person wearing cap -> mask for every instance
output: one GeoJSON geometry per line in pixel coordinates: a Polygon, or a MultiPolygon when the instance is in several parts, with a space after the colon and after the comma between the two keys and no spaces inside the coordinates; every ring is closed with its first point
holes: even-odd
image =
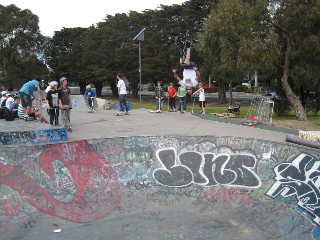
{"type": "Polygon", "coordinates": [[[34,111],[32,108],[32,95],[36,90],[44,101],[45,99],[41,90],[39,82],[41,81],[41,78],[38,77],[25,83],[21,88],[19,92],[21,103],[24,109],[24,115],[25,113],[24,119],[27,121],[34,120],[33,118],[28,115],[30,115],[34,113],[34,111]]]}
{"type": "Polygon", "coordinates": [[[61,114],[62,126],[66,128],[68,130],[66,131],[72,132],[72,130],[70,122],[70,114],[72,106],[71,91],[69,87],[68,86],[67,78],[66,77],[62,77],[61,79],[60,77],[60,85],[61,85],[59,89],[61,96],[59,103],[61,111],[61,114]]]}
{"type": "Polygon", "coordinates": [[[204,89],[201,82],[200,84],[199,82],[198,86],[198,90],[194,92],[195,95],[199,95],[199,106],[201,109],[200,113],[198,114],[205,115],[205,94],[204,89]]]}
{"type": "Polygon", "coordinates": [[[5,107],[9,109],[12,102],[13,104],[14,101],[13,94],[9,93],[7,93],[6,96],[7,98],[5,103],[5,107]]]}
{"type": "Polygon", "coordinates": [[[1,93],[0,106],[2,106],[3,100],[4,102],[7,98],[6,93],[7,95],[7,91],[2,91],[1,93]]]}
{"type": "Polygon", "coordinates": [[[58,87],[58,82],[54,81],[53,80],[50,84],[51,90],[47,93],[46,102],[46,106],[50,116],[50,120],[49,121],[51,125],[55,125],[58,126],[59,124],[59,103],[61,98],[61,94],[59,90],[57,89],[58,87]]]}
{"type": "Polygon", "coordinates": [[[177,92],[173,84],[174,83],[170,83],[169,85],[167,94],[169,99],[169,111],[176,111],[175,98],[177,94],[177,92]]]}
{"type": "Polygon", "coordinates": [[[96,93],[94,89],[93,90],[91,86],[89,83],[86,87],[85,94],[84,94],[88,101],[88,107],[90,112],[93,112],[94,110],[93,103],[94,105],[94,98],[96,97],[96,93]]]}

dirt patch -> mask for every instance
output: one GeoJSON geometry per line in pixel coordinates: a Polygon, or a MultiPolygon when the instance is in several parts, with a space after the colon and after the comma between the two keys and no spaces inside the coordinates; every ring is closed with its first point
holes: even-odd
{"type": "Polygon", "coordinates": [[[277,120],[273,122],[273,125],[280,127],[290,128],[293,129],[305,131],[320,131],[320,126],[314,124],[310,121],[306,121],[290,120],[277,120]]]}

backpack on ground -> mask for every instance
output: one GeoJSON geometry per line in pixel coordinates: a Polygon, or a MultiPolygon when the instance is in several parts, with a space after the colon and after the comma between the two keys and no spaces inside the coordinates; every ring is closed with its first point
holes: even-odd
{"type": "Polygon", "coordinates": [[[13,114],[8,108],[4,107],[4,119],[7,121],[12,121],[16,118],[15,117],[13,114]]]}
{"type": "Polygon", "coordinates": [[[0,119],[4,119],[5,115],[5,108],[1,107],[0,110],[0,119]]]}

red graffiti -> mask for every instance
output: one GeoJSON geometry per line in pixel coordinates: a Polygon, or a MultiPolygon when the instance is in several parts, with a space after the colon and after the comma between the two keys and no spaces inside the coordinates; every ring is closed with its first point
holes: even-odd
{"type": "Polygon", "coordinates": [[[4,234],[8,232],[10,226],[11,226],[10,222],[14,217],[18,216],[21,212],[21,208],[20,204],[16,201],[15,200],[11,200],[9,201],[4,203],[0,205],[1,214],[0,223],[0,234],[4,234]]]}
{"type": "Polygon", "coordinates": [[[234,203],[239,204],[239,203],[243,204],[250,205],[250,198],[247,194],[247,192],[240,188],[228,188],[220,187],[222,188],[217,188],[211,189],[202,193],[204,195],[204,199],[211,202],[213,201],[219,203],[223,205],[225,204],[234,203]]]}
{"type": "Polygon", "coordinates": [[[97,220],[102,218],[111,213],[119,203],[120,195],[116,173],[113,168],[104,161],[91,147],[86,141],[79,141],[48,146],[41,154],[39,160],[42,170],[49,176],[52,181],[55,181],[57,177],[54,172],[54,161],[58,160],[68,169],[75,186],[75,192],[72,201],[64,202],[59,200],[54,197],[30,178],[23,173],[21,166],[15,166],[8,164],[4,165],[0,163],[1,170],[0,173],[0,183],[5,184],[17,191],[32,205],[38,209],[42,213],[48,214],[70,221],[83,223],[97,220]]]}

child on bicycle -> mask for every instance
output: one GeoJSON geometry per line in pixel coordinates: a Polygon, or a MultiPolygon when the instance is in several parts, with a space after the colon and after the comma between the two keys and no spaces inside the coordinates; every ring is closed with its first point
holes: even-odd
{"type": "Polygon", "coordinates": [[[89,111],[94,111],[94,98],[96,97],[96,93],[94,89],[92,89],[90,84],[86,86],[85,94],[84,94],[88,101],[88,105],[89,111]]]}

